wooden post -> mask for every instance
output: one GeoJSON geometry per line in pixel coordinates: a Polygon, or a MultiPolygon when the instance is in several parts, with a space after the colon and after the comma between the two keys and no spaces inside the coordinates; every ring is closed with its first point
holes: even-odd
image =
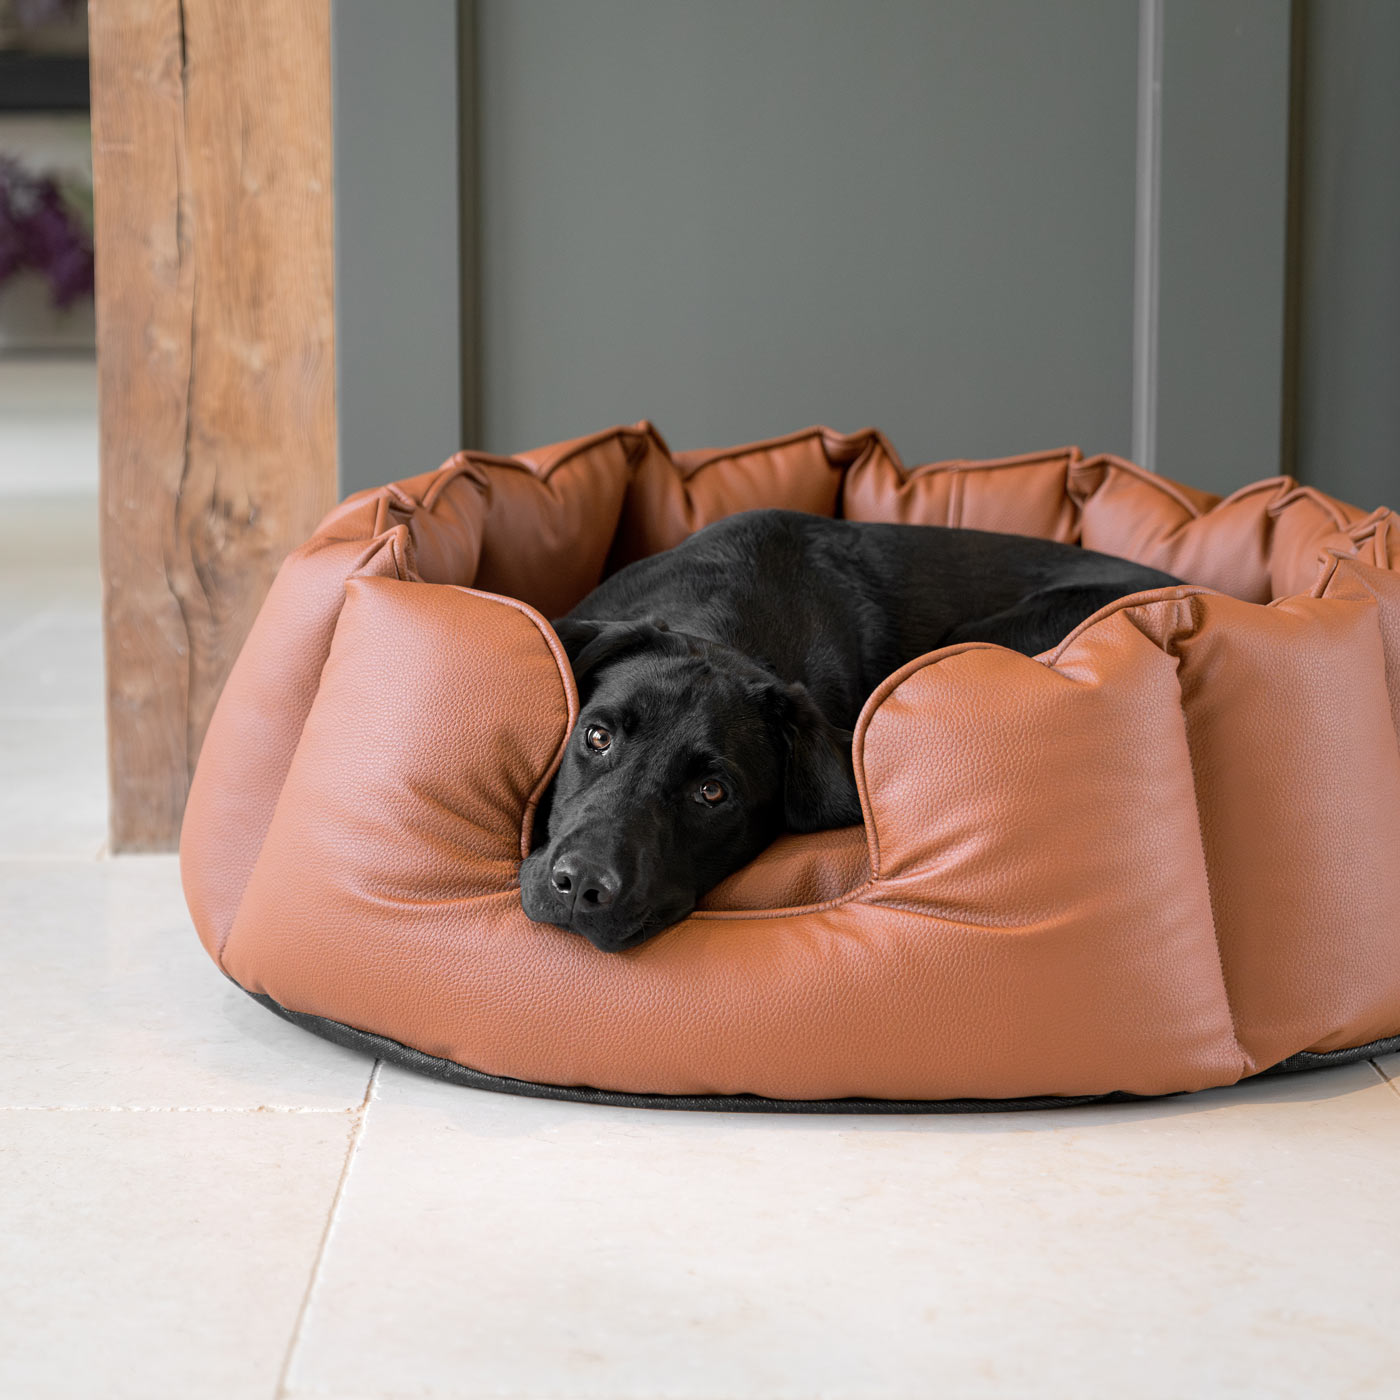
{"type": "Polygon", "coordinates": [[[282,557],[306,537],[336,498],[333,326],[329,0],[90,0],[101,447],[102,555],[111,798],[109,839],[115,852],[174,848],[187,789],[213,705],[282,557]]]}

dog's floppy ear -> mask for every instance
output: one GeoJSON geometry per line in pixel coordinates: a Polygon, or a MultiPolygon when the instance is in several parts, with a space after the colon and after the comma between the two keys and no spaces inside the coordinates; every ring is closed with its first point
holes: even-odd
{"type": "Polygon", "coordinates": [[[584,648],[597,637],[608,624],[600,621],[580,619],[566,617],[552,621],[551,625],[563,646],[572,666],[584,648]]]}
{"type": "Polygon", "coordinates": [[[852,733],[836,727],[824,716],[804,687],[795,683],[778,691],[780,719],[788,750],[784,778],[784,816],[790,830],[800,833],[858,824],[864,819],[854,777],[851,751],[852,733]]]}
{"type": "Polygon", "coordinates": [[[666,630],[665,623],[562,618],[552,624],[568,656],[576,681],[580,681],[603,662],[652,643],[658,634],[666,630]]]}

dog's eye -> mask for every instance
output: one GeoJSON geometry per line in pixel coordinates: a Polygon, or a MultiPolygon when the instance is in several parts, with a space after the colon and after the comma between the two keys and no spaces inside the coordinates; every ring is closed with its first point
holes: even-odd
{"type": "Polygon", "coordinates": [[[724,801],[727,796],[726,788],[718,781],[711,779],[702,784],[700,788],[700,795],[707,804],[715,805],[724,801]]]}
{"type": "Polygon", "coordinates": [[[585,740],[589,748],[597,752],[606,752],[611,746],[612,736],[609,730],[597,725],[590,725],[585,732],[585,740]]]}

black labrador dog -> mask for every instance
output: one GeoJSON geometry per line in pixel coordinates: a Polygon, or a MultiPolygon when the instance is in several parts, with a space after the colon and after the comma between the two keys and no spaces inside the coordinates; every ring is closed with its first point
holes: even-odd
{"type": "Polygon", "coordinates": [[[581,714],[536,821],[536,847],[520,867],[522,901],[529,918],[575,930],[605,952],[631,948],[686,916],[706,891],[756,856],[783,831],[807,832],[857,823],[863,818],[852,768],[851,731],[864,702],[880,681],[911,659],[947,644],[985,640],[1031,655],[1049,648],[1100,607],[1126,595],[1179,582],[1164,573],[1110,556],[1040,539],[952,528],[850,522],[783,510],[741,512],[700,530],[674,549],[632,564],[605,581],[554,626],[568,654],[580,690],[581,714]]]}

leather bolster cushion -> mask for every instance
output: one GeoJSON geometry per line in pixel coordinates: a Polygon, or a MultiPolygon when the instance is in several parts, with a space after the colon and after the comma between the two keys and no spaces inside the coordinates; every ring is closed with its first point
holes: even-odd
{"type": "Polygon", "coordinates": [[[1389,511],[1364,512],[1281,478],[1219,498],[1075,448],[992,462],[903,467],[882,435],[817,429],[724,452],[674,454],[646,422],[510,458],[460,453],[435,473],[349,498],[283,567],[228,682],[201,753],[182,833],[182,870],[191,911],[209,953],[251,993],[494,1076],[641,1094],[926,1100],[1180,1091],[1232,1082],[1302,1051],[1339,1051],[1400,1033],[1400,535],[1389,511]],[[1037,659],[974,643],[927,654],[887,679],[867,703],[854,739],[865,826],[784,840],[716,890],[690,919],[633,952],[614,956],[523,916],[516,877],[535,809],[578,711],[572,674],[548,623],[614,569],[733,511],[769,504],[864,519],[964,525],[1046,536],[1134,557],[1192,581],[1111,605],[1037,659]]]}

